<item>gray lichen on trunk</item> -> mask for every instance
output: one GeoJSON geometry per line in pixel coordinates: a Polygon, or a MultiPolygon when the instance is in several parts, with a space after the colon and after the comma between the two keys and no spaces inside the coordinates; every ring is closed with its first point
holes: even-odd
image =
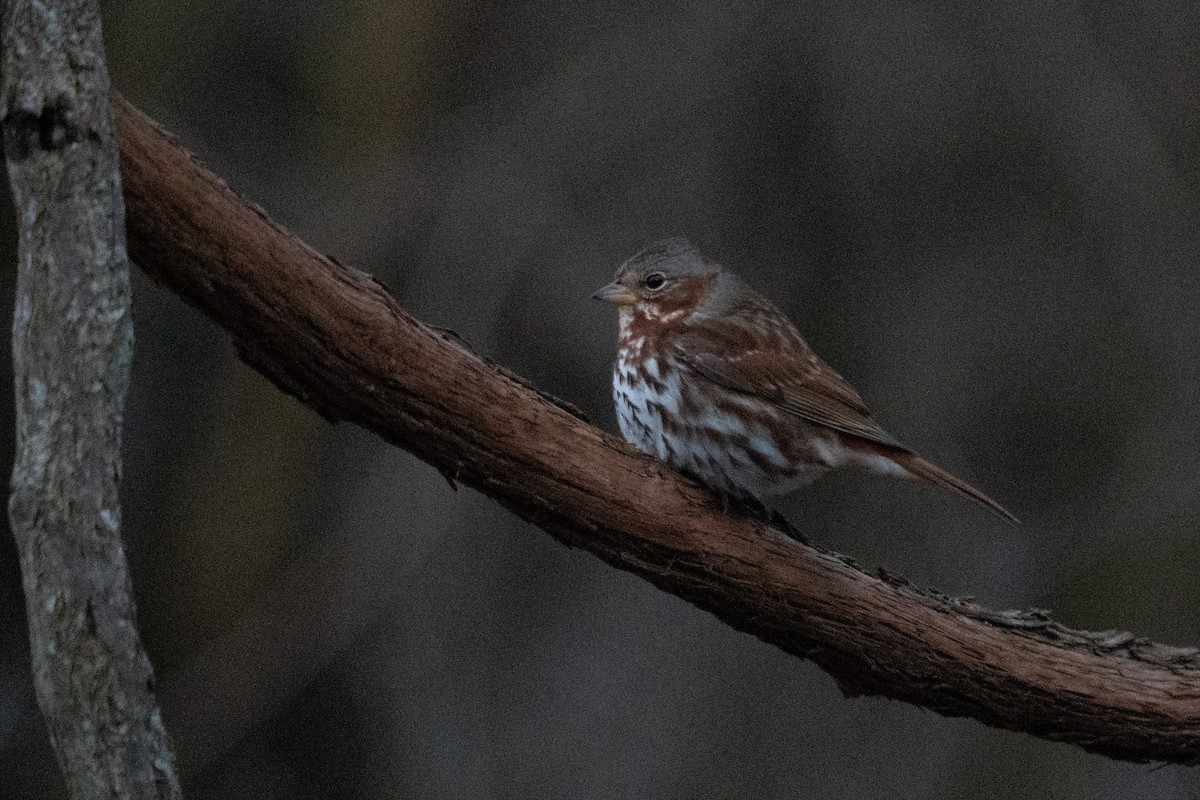
{"type": "Polygon", "coordinates": [[[122,415],[130,377],[133,343],[123,206],[98,4],[95,0],[10,0],[4,8],[2,49],[4,149],[20,228],[18,279],[13,334],[17,427],[9,516],[20,553],[36,693],[72,798],[152,798],[180,796],[173,757],[153,692],[153,670],[137,636],[131,587],[120,535],[119,479],[122,415]]]}

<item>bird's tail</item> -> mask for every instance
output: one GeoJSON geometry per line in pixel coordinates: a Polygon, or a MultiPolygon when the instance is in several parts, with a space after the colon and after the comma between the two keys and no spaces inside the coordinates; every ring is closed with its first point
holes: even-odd
{"type": "Polygon", "coordinates": [[[1011,524],[1018,524],[1018,519],[997,502],[985,494],[961,479],[915,453],[907,451],[894,451],[887,454],[890,459],[902,467],[916,479],[956,493],[966,497],[986,507],[995,514],[1011,524]]]}

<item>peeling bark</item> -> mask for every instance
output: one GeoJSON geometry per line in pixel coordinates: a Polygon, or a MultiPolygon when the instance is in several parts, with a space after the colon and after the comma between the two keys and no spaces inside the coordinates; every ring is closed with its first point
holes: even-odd
{"type": "Polygon", "coordinates": [[[0,58],[4,147],[20,230],[18,276],[13,332],[16,403],[16,448],[9,513],[20,556],[36,692],[72,798],[171,798],[180,796],[172,755],[154,695],[151,665],[137,637],[131,588],[120,536],[119,480],[122,413],[130,378],[133,344],[123,206],[107,73],[104,64],[98,3],[93,0],[11,0],[5,5],[0,58]]]}
{"type": "Polygon", "coordinates": [[[118,122],[131,254],[138,265],[228,330],[240,355],[277,385],[329,419],[353,421],[419,456],[452,479],[482,491],[567,544],[582,548],[716,615],[719,619],[826,669],[847,695],[878,694],[1129,760],[1200,764],[1200,651],[1159,645],[1118,632],[1091,633],[1067,629],[1035,611],[998,612],[919,589],[896,575],[867,575],[849,560],[808,545],[783,520],[741,511],[726,513],[712,494],[583,421],[570,407],[540,393],[507,371],[472,354],[455,338],[419,323],[372,277],[320,255],[234,192],[135,108],[119,101],[118,122]]]}

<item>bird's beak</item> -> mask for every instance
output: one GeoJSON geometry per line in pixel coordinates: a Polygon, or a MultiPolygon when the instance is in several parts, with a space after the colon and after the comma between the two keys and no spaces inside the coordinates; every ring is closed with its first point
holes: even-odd
{"type": "Polygon", "coordinates": [[[630,305],[636,302],[636,296],[626,287],[614,281],[595,292],[592,296],[593,298],[614,304],[620,306],[630,305]]]}

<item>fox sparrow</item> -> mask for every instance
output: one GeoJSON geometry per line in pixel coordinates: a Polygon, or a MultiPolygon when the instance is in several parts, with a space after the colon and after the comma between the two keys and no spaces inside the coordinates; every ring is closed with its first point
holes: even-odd
{"type": "Polygon", "coordinates": [[[755,498],[787,492],[811,482],[831,469],[860,468],[875,473],[925,482],[964,495],[1013,523],[1016,519],[993,499],[901,444],[877,423],[856,391],[812,351],[788,319],[772,304],[728,270],[702,257],[685,239],[671,238],[648,246],[621,265],[614,280],[593,296],[619,306],[619,351],[614,370],[614,398],[621,433],[631,444],[721,491],[755,498]]]}

